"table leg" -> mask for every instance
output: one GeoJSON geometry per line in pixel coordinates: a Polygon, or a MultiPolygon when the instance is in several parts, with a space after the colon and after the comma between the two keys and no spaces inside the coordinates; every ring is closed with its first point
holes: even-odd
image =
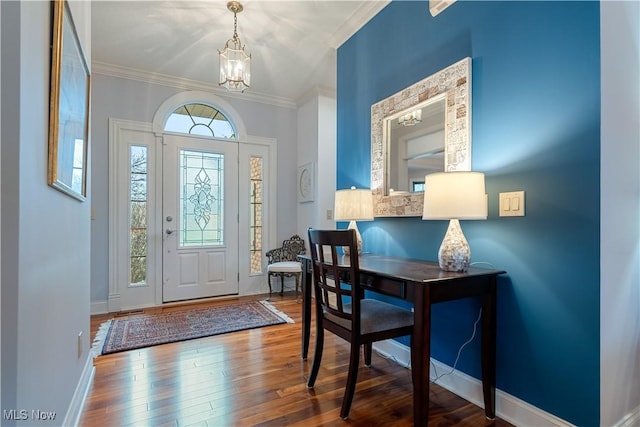
{"type": "Polygon", "coordinates": [[[306,360],[308,356],[308,351],[310,338],[311,318],[311,285],[312,281],[311,274],[312,270],[311,261],[303,260],[302,291],[303,296],[302,313],[302,347],[301,349],[302,359],[306,360]]]}
{"type": "Polygon", "coordinates": [[[495,419],[495,397],[496,375],[496,278],[495,276],[491,278],[490,291],[482,297],[482,330],[481,355],[483,394],[485,409],[485,414],[488,419],[495,419]]]}
{"type": "Polygon", "coordinates": [[[413,387],[413,408],[414,426],[427,426],[429,415],[429,388],[430,384],[429,377],[430,355],[430,327],[431,307],[428,286],[415,286],[414,311],[414,332],[411,338],[411,367],[413,387]]]}

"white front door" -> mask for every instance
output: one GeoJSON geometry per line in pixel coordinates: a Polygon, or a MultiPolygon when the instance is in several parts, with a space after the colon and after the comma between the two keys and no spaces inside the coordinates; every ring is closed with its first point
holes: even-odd
{"type": "Polygon", "coordinates": [[[236,294],[239,286],[238,247],[238,144],[233,141],[221,141],[190,136],[164,135],[163,160],[163,195],[162,210],[163,232],[163,302],[236,294]]]}

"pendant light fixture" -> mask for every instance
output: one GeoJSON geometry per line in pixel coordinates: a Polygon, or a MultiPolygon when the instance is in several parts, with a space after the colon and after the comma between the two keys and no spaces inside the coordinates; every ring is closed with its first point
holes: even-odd
{"type": "Polygon", "coordinates": [[[422,110],[418,109],[403,115],[398,118],[398,123],[403,126],[414,126],[422,122],[422,110]]]}
{"type": "Polygon", "coordinates": [[[238,91],[242,92],[250,87],[250,81],[251,75],[250,71],[251,55],[246,53],[237,33],[237,13],[243,12],[243,7],[241,3],[237,1],[229,1],[226,8],[234,14],[234,32],[232,38],[228,40],[222,50],[218,50],[219,54],[220,70],[219,85],[224,87],[230,91],[238,91]]]}

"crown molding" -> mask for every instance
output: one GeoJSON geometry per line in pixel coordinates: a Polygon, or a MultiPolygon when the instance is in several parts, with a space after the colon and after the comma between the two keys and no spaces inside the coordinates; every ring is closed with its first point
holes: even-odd
{"type": "Polygon", "coordinates": [[[312,99],[320,97],[324,97],[336,100],[336,90],[334,89],[322,86],[315,86],[308,91],[302,96],[298,99],[297,104],[298,108],[303,105],[312,99]]]}
{"type": "Polygon", "coordinates": [[[244,93],[234,92],[230,92],[221,88],[215,84],[157,73],[152,73],[136,69],[96,61],[92,61],[92,73],[107,76],[166,86],[186,90],[198,90],[207,91],[223,97],[255,102],[283,108],[296,109],[298,104],[293,100],[282,97],[277,97],[249,91],[244,93]]]}
{"type": "Polygon", "coordinates": [[[390,0],[376,0],[374,1],[366,1],[362,2],[362,6],[357,9],[349,18],[346,24],[344,25],[336,31],[329,41],[329,43],[335,50],[345,42],[392,1],[390,0]]]}

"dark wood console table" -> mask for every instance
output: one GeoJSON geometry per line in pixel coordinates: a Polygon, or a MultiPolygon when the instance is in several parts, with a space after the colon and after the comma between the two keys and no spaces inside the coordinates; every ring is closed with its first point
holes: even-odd
{"type": "MultiPolygon", "coordinates": [[[[481,357],[483,393],[486,416],[490,419],[495,418],[496,335],[496,287],[497,277],[505,271],[476,268],[470,268],[466,273],[446,272],[439,269],[438,263],[370,254],[362,254],[359,260],[362,285],[367,289],[413,302],[414,308],[414,333],[412,337],[411,356],[413,391],[413,404],[414,426],[427,426],[429,411],[429,372],[430,360],[431,304],[458,299],[479,296],[482,302],[481,357]]],[[[303,266],[302,358],[307,360],[311,325],[312,263],[309,255],[301,255],[297,257],[303,266]]]]}

